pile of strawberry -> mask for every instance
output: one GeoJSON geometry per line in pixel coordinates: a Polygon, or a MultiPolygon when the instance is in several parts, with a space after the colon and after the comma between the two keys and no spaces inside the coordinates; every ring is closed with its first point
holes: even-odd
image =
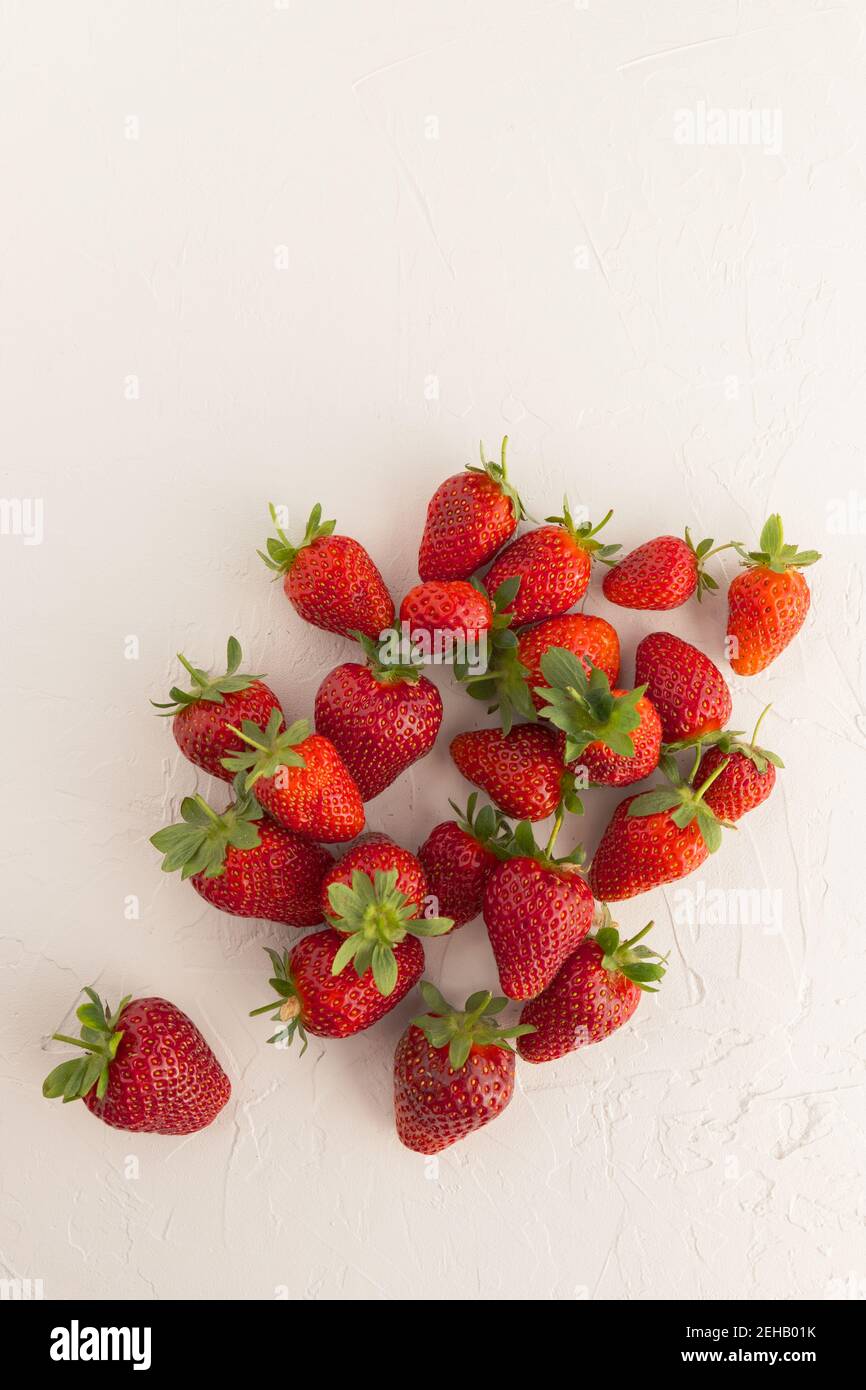
{"type": "MultiPolygon", "coordinates": [[[[572,609],[585,598],[595,565],[607,567],[601,590],[611,605],[663,612],[719,587],[704,565],[717,550],[735,548],[743,567],[729,587],[726,652],[737,675],[754,675],[775,660],[802,627],[811,598],[801,570],[821,557],[785,543],[779,516],[766,521],[757,551],[661,535],[626,555],[598,539],[599,526],[576,522],[568,508],[513,540],[525,508],[507,477],[504,440],[501,460],[470,467],[440,484],[429,505],[419,556],[420,583],[403,598],[398,617],[412,649],[402,665],[393,660],[395,607],[371,556],[314,508],[302,541],[293,545],[278,525],[263,555],[301,619],[356,643],[356,656],[330,672],[316,693],[313,720],[288,719],[277,695],[257,674],[241,672],[241,646],[229,639],[225,674],[213,675],[180,658],[190,681],[162,705],[180,749],[195,766],[232,786],[229,804],[215,808],[199,794],[183,799],[180,822],[152,836],[167,872],[178,871],[207,902],[227,913],[312,930],[289,949],[269,950],[273,999],[259,1009],[279,1023],[271,1043],[346,1038],[373,1026],[417,986],[426,1008],[400,1037],[394,1059],[395,1118],[398,1136],[410,1149],[433,1154],[499,1115],[514,1094],[515,1054],[539,1064],[605,1038],[631,1018],[644,991],[656,991],[666,960],[643,941],[653,923],[624,941],[607,905],[691,874],[721,843],[722,831],[768,799],[782,763],[776,755],[728,726],[733,702],[722,672],[700,649],[665,631],[650,631],[636,647],[633,685],[620,682],[620,639],[609,620],[572,609]],[[416,854],[366,826],[366,806],[434,746],[443,716],[441,696],[414,658],[423,637],[456,641],[456,681],[498,717],[498,725],[457,735],[449,751],[458,771],[485,794],[434,827],[416,854]],[[456,1009],[425,979],[424,939],[459,929],[482,916],[497,964],[500,994],[481,988],[456,1009]],[[626,795],[616,808],[587,869],[581,848],[557,857],[556,842],[565,817],[583,811],[579,793],[591,786],[632,787],[658,771],[658,785],[626,795]],[[484,671],[458,656],[482,639],[489,655],[484,671]],[[499,1016],[510,1000],[523,1002],[518,1024],[504,1027],[499,1016]],[[542,846],[532,824],[553,816],[553,830],[542,846]]],[[[230,1083],[195,1024],[165,999],[125,999],[113,1012],[89,989],[77,1039],[56,1035],[84,1054],[59,1065],[44,1083],[46,1096],[78,1099],[110,1126],[175,1135],[209,1125],[229,1097],[230,1083]]]]}

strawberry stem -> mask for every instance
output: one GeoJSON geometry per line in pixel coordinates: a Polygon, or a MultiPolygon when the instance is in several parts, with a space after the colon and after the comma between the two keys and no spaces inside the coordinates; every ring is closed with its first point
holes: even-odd
{"type": "Polygon", "coordinates": [[[552,853],[560,830],[563,822],[565,808],[561,801],[557,808],[551,833],[545,848],[544,853],[546,857],[550,857],[552,853]]]}
{"type": "Polygon", "coordinates": [[[645,937],[649,931],[653,928],[654,922],[650,921],[642,930],[622,944],[623,948],[627,949],[632,947],[645,937]]]}
{"type": "Polygon", "coordinates": [[[699,801],[702,800],[706,792],[712,784],[721,774],[725,769],[730,761],[729,757],[723,760],[698,789],[695,795],[695,800],[699,801]]]}
{"type": "Polygon", "coordinates": [[[753,746],[756,744],[758,731],[763,720],[767,713],[771,709],[771,704],[768,704],[761,713],[756,723],[752,736],[751,742],[753,746]]]}
{"type": "Polygon", "coordinates": [[[265,745],[255,740],[251,737],[245,734],[235,726],[229,724],[225,726],[244,742],[258,751],[263,752],[269,751],[265,745]]]}

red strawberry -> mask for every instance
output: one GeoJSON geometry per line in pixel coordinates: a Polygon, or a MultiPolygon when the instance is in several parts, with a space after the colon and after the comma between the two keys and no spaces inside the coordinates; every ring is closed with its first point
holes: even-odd
{"type": "Polygon", "coordinates": [[[267,1042],[281,1046],[289,1046],[296,1034],[301,1038],[302,1054],[307,1048],[307,1033],[326,1038],[345,1038],[370,1028],[395,1007],[422,977],[424,965],[424,952],[420,941],[412,934],[392,947],[397,976],[388,995],[381,993],[370,968],[359,974],[354,967],[334,967],[347,939],[342,933],[329,928],[304,936],[292,950],[281,955],[268,949],[274,973],[269,982],[278,997],[272,1002],[251,1011],[250,1017],[267,1013],[282,1025],[267,1042]]]}
{"type": "Polygon", "coordinates": [[[524,512],[520,497],[507,479],[505,458],[507,442],[506,436],[502,441],[501,462],[497,464],[487,460],[481,447],[481,468],[468,466],[464,472],[449,477],[438,487],[429,504],[419,554],[419,574],[422,581],[467,579],[478,569],[489,561],[513,533],[524,512]]]}
{"type": "Polygon", "coordinates": [[[486,882],[498,862],[494,848],[501,842],[504,823],[499,813],[493,807],[485,806],[474,816],[478,795],[475,791],[469,797],[465,814],[452,802],[458,819],[443,822],[435,826],[417,853],[426,875],[428,891],[437,901],[437,911],[452,919],[456,929],[480,914],[486,882]]]}
{"type": "Polygon", "coordinates": [[[642,992],[657,992],[650,983],[661,980],[665,970],[664,959],[647,947],[638,944],[651,928],[652,922],[628,941],[620,942],[619,931],[605,908],[604,923],[593,936],[585,938],[564,964],[555,978],[543,993],[525,1005],[520,1015],[521,1023],[532,1025],[535,1030],[518,1041],[518,1052],[527,1062],[540,1063],[556,1059],[583,1046],[604,1040],[631,1018],[637,1008],[642,992]]]}
{"type": "Polygon", "coordinates": [[[394,1094],[396,1129],[401,1142],[408,1148],[427,1155],[439,1152],[495,1118],[509,1104],[514,1090],[515,1058],[508,1039],[522,1035],[528,1028],[500,1028],[495,1017],[508,1001],[493,998],[490,992],[478,992],[468,998],[463,1011],[454,1010],[433,986],[423,981],[419,987],[430,1013],[414,1019],[398,1043],[394,1061],[394,1094]]]}
{"type": "Polygon", "coordinates": [[[186,797],[181,804],[182,823],[164,828],[151,837],[151,842],[165,857],[161,868],[166,872],[181,870],[182,879],[189,878],[194,889],[205,901],[235,916],[270,920],[296,927],[310,927],[322,921],[321,890],[324,876],[334,864],[329,852],[264,817],[255,795],[243,790],[243,774],[238,774],[235,802],[219,814],[200,796],[186,797]]]}
{"type": "Polygon", "coordinates": [[[609,512],[597,526],[591,527],[589,521],[577,525],[572,518],[566,496],[563,506],[563,516],[546,518],[550,524],[527,533],[511,543],[499,554],[484,580],[490,593],[510,579],[520,580],[516,595],[509,607],[517,626],[562,614],[577,603],[587,591],[593,561],[612,563],[611,557],[620,547],[616,545],[604,545],[594,538],[614,513],[609,512]]]}
{"type": "Polygon", "coordinates": [[[661,748],[661,723],[653,705],[644,694],[644,686],[631,691],[611,690],[607,675],[592,665],[588,679],[583,662],[564,648],[549,648],[540,661],[546,684],[538,690],[549,701],[540,711],[541,716],[565,734],[564,757],[571,770],[582,765],[590,782],[618,786],[630,784],[647,776],[657,767],[661,748]]]}
{"type": "Polygon", "coordinates": [[[222,764],[223,757],[242,750],[243,744],[229,727],[246,720],[264,725],[274,710],[282,713],[279,702],[273,691],[256,676],[239,673],[238,668],[242,658],[242,650],[236,638],[230,636],[227,647],[227,668],[224,676],[215,676],[192,666],[180,652],[177,657],[192,678],[192,690],[186,691],[173,687],[170,692],[170,702],[151,702],[155,708],[168,711],[167,717],[173,717],[173,734],[182,753],[194,764],[222,780],[232,781],[232,775],[222,764]]]}
{"type": "Polygon", "coordinates": [[[605,673],[611,685],[615,685],[619,676],[620,648],[618,636],[614,628],[604,619],[583,613],[553,618],[521,633],[518,644],[518,657],[528,670],[528,682],[533,692],[533,704],[539,710],[545,702],[545,696],[538,693],[537,688],[545,685],[542,664],[544,653],[552,647],[563,648],[582,660],[588,675],[593,665],[605,673]]]}
{"type": "Polygon", "coordinates": [[[722,674],[709,657],[692,645],[667,632],[655,632],[642,639],[635,652],[635,679],[637,684],[645,685],[647,694],[660,716],[664,742],[669,743],[688,741],[724,727],[731,715],[731,696],[722,674]]]}
{"type": "Polygon", "coordinates": [[[408,592],[400,606],[400,621],[408,625],[410,637],[413,641],[419,633],[439,641],[473,642],[490,631],[493,623],[493,609],[487,595],[466,580],[435,580],[417,585],[408,592]]]}
{"type": "Polygon", "coordinates": [[[245,771],[245,790],[254,788],[260,804],[282,826],[308,838],[329,843],[347,841],[356,837],[363,828],[365,818],[363,804],[357,787],[333,744],[319,734],[311,734],[307,720],[299,720],[281,731],[282,718],[274,711],[265,730],[246,721],[236,732],[249,749],[225,759],[225,765],[233,772],[245,771]]]}
{"type": "Polygon", "coordinates": [[[565,860],[553,860],[552,849],[563,814],[559,812],[550,841],[543,852],[537,848],[528,822],[523,822],[516,828],[509,857],[496,866],[487,883],[484,894],[483,915],[498,968],[501,988],[510,999],[534,998],[550,983],[563,963],[591,928],[593,912],[593,894],[576,861],[583,856],[579,849],[565,860]]]}
{"type": "Polygon", "coordinates": [[[603,835],[591,865],[589,879],[594,895],[601,901],[620,900],[637,895],[659,885],[682,878],[697,869],[721,843],[721,824],[705,802],[705,796],[715,778],[721,774],[721,767],[695,790],[690,782],[682,782],[671,767],[672,785],[625,798],[617,807],[603,835]]]}
{"type": "Polygon", "coordinates": [[[810,592],[800,568],[811,565],[822,557],[815,551],[800,552],[795,545],[785,544],[781,517],[777,513],[768,519],[761,533],[759,550],[751,553],[737,547],[747,566],[731,583],[728,595],[729,606],[727,644],[732,668],[738,675],[752,675],[764,669],[779,656],[803,625],[810,606],[810,592]]]}
{"type": "Polygon", "coordinates": [[[55,1039],[82,1048],[86,1056],[61,1063],[44,1081],[43,1096],[69,1101],[82,1098],[87,1109],[111,1127],[137,1132],[184,1136],[210,1125],[231,1096],[231,1083],[199,1030],[177,1006],[159,997],[124,998],[114,1013],[90,987],[85,989],[89,1002],[78,1007],[77,1016],[82,1025],[80,1040],[55,1033],[55,1039]]]}
{"type": "Polygon", "coordinates": [[[778,755],[757,745],[757,735],[762,719],[771,706],[767,706],[759,718],[750,741],[746,742],[740,735],[741,731],[727,731],[712,737],[712,746],[703,755],[696,776],[698,784],[704,782],[726,760],[724,769],[705,794],[705,802],[719,819],[731,822],[736,821],[768,798],[775,784],[776,769],[784,766],[778,755]]]}
{"type": "Polygon", "coordinates": [[[270,513],[278,535],[267,540],[267,554],[258,552],[268,567],[284,577],[283,586],[287,597],[302,618],[321,629],[344,635],[353,635],[357,629],[374,640],[394,622],[394,605],[379,571],[364,547],[352,538],[333,534],[335,521],[321,521],[321,506],[317,504],[311,513],[303,540],[295,547],[278,524],[275,506],[271,503],[270,513]]]}
{"type": "Polygon", "coordinates": [[[452,741],[450,750],[453,761],[464,777],[481,788],[506,815],[523,820],[540,821],[551,815],[567,789],[574,787],[561,756],[561,739],[550,730],[538,726],[521,724],[514,727],[506,734],[496,729],[485,729],[458,734],[452,741]]]}
{"type": "Polygon", "coordinates": [[[361,637],[369,659],[367,667],[349,662],[334,669],[323,681],[315,698],[315,720],[317,731],[331,740],[355,781],[364,802],[375,798],[411,765],[428,754],[433,746],[442,720],[442,701],[438,689],[415,665],[386,663],[383,648],[361,637]]]}
{"type": "Polygon", "coordinates": [[[685,540],[666,534],[646,542],[627,554],[605,575],[602,588],[605,596],[610,602],[623,607],[642,610],[670,610],[683,604],[696,592],[699,602],[704,592],[718,590],[718,582],[704,571],[703,565],[710,556],[731,547],[733,542],[714,548],[712,539],[703,540],[695,547],[686,527],[685,540]]]}
{"type": "Polygon", "coordinates": [[[373,881],[377,873],[396,872],[395,887],[406,899],[413,909],[412,916],[422,916],[428,891],[425,873],[419,859],[409,851],[399,846],[388,836],[380,832],[366,832],[336,863],[332,863],[321,887],[321,899],[322,915],[329,918],[335,926],[341,929],[341,920],[331,903],[330,888],[333,883],[340,883],[351,889],[355,873],[359,871],[373,881]]]}

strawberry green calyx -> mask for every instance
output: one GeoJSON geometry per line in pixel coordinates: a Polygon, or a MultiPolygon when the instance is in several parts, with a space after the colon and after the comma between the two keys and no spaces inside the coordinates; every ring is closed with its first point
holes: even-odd
{"type": "Polygon", "coordinates": [[[499,710],[502,730],[508,734],[516,718],[529,722],[537,722],[537,714],[527,682],[529,671],[518,656],[518,638],[512,627],[514,615],[505,611],[516,597],[521,581],[520,575],[504,581],[490,596],[481,581],[476,579],[471,581],[476,589],[489,598],[494,614],[488,641],[488,662],[486,671],[474,672],[464,663],[455,663],[454,675],[472,697],[487,704],[489,713],[499,710]]]}
{"type": "Polygon", "coordinates": [[[469,795],[465,812],[452,799],[448,802],[456,815],[458,824],[463,831],[473,837],[479,845],[500,857],[505,845],[512,835],[510,824],[501,812],[490,804],[486,804],[476,813],[478,793],[474,792],[469,795]]]}
{"type": "Polygon", "coordinates": [[[729,759],[725,758],[697,790],[692,784],[701,756],[702,749],[699,744],[689,777],[685,780],[680,777],[674,760],[669,754],[658,764],[672,784],[668,787],[654,788],[635,797],[628,809],[628,815],[642,817],[670,811],[673,823],[682,830],[695,821],[708,850],[712,853],[719,848],[722,838],[721,830],[723,825],[731,829],[730,822],[720,821],[703,800],[706,791],[727,767],[729,759]]]}
{"type": "Polygon", "coordinates": [[[561,865],[581,866],[585,860],[585,851],[579,843],[569,854],[562,856],[554,856],[554,850],[567,808],[565,801],[561,801],[555,813],[553,826],[547,842],[543,847],[537,843],[531,821],[521,821],[515,826],[511,836],[500,844],[499,858],[531,858],[546,868],[555,868],[561,865]]]}
{"type": "Polygon", "coordinates": [[[297,1034],[302,1043],[300,1056],[306,1051],[308,1044],[307,1034],[301,1020],[302,1004],[291,972],[290,953],[286,950],[282,955],[270,948],[265,948],[273,967],[274,973],[269,982],[278,999],[250,1011],[249,1016],[254,1017],[267,1013],[282,1026],[266,1041],[271,1044],[289,1047],[297,1034]]]}
{"type": "Polygon", "coordinates": [[[516,522],[520,522],[526,515],[523,503],[517,491],[507,478],[506,455],[508,436],[502,438],[500,459],[498,463],[487,459],[483,442],[480,443],[480,452],[481,466],[473,465],[467,465],[467,471],[474,473],[484,473],[494,482],[511,503],[516,522]]]}
{"type": "Polygon", "coordinates": [[[765,567],[776,573],[784,573],[787,569],[810,566],[822,558],[820,553],[814,550],[799,551],[796,545],[784,543],[783,523],[780,514],[773,514],[766,521],[760,535],[758,551],[747,551],[738,543],[735,547],[743,559],[745,568],[765,567]]]}
{"type": "Polygon", "coordinates": [[[79,1039],[57,1033],[52,1035],[54,1040],[82,1049],[86,1055],[67,1060],[53,1069],[43,1083],[43,1097],[50,1099],[62,1098],[64,1103],[84,1098],[95,1086],[98,1098],[104,1097],[108,1084],[110,1067],[123,1036],[117,1025],[123,1011],[130,1002],[131,996],[124,997],[113,1013],[90,986],[84,988],[89,1002],[79,1006],[75,1014],[82,1025],[79,1039]]]}
{"type": "Polygon", "coordinates": [[[704,564],[710,557],[730,548],[736,548],[739,543],[735,542],[730,542],[714,547],[712,538],[705,539],[694,545],[689,530],[687,526],[684,533],[685,541],[695,558],[697,571],[697,586],[695,591],[698,601],[701,602],[704,592],[718,591],[719,585],[713,576],[707,573],[704,568],[704,564]]]}
{"type": "Polygon", "coordinates": [[[336,524],[335,520],[321,521],[322,511],[321,505],[317,503],[313,508],[310,514],[303,539],[296,546],[290,542],[285,532],[278,524],[276,509],[273,503],[269,503],[269,512],[277,533],[276,537],[270,537],[266,542],[267,555],[261,549],[257,552],[266,565],[278,576],[286,574],[291,568],[300,550],[310,545],[314,541],[331,535],[334,531],[336,524]]]}
{"type": "Polygon", "coordinates": [[[509,1001],[503,997],[494,997],[490,991],[477,991],[467,999],[463,1010],[459,1011],[447,1002],[435,986],[424,980],[419,985],[419,990],[430,1013],[411,1019],[412,1024],[422,1030],[431,1046],[435,1048],[448,1048],[449,1064],[457,1072],[466,1064],[473,1047],[497,1047],[514,1052],[509,1040],[536,1031],[534,1025],[523,1024],[505,1028],[499,1026],[496,1016],[504,1009],[509,1001]]]}
{"type": "Polygon", "coordinates": [[[602,923],[592,937],[603,952],[602,967],[610,972],[622,974],[645,992],[659,992],[652,984],[663,979],[668,956],[662,956],[650,948],[639,944],[655,924],[651,921],[634,936],[625,941],[621,941],[618,925],[613,922],[609,909],[604,906],[602,923]]]}
{"type": "Polygon", "coordinates": [[[329,902],[335,915],[327,917],[329,924],[346,937],[332,963],[332,974],[337,976],[351,961],[359,977],[371,969],[376,987],[382,996],[389,997],[397,984],[398,966],[393,947],[410,934],[420,937],[444,936],[453,926],[453,919],[439,917],[417,918],[418,906],[396,887],[398,870],[376,871],[373,877],[356,869],[352,875],[352,886],[333,882],[328,889],[329,902]]]}
{"type": "Polygon", "coordinates": [[[367,666],[375,680],[383,685],[398,684],[404,682],[417,684],[423,674],[421,666],[411,662],[391,661],[385,656],[394,641],[397,650],[400,650],[400,635],[396,628],[385,632],[377,642],[358,630],[350,630],[347,635],[356,640],[362,648],[367,661],[367,666]]]}
{"type": "Polygon", "coordinates": [[[548,686],[536,687],[536,693],[549,701],[538,713],[566,735],[565,762],[577,760],[590,744],[600,742],[617,755],[633,758],[635,749],[631,733],[640,726],[641,719],[636,707],[648,687],[642,685],[622,695],[613,695],[607,674],[590,663],[590,674],[588,678],[583,663],[567,649],[551,647],[542,655],[540,667],[548,686]]]}
{"type": "Polygon", "coordinates": [[[304,719],[298,720],[285,729],[281,729],[283,718],[279,710],[274,709],[264,730],[251,721],[242,721],[240,729],[232,725],[226,726],[248,745],[249,750],[229,755],[221,760],[224,767],[235,772],[244,772],[243,789],[249,792],[260,778],[275,776],[280,767],[306,767],[304,756],[295,751],[297,744],[302,743],[310,734],[309,722],[304,719]]]}
{"type": "Polygon", "coordinates": [[[681,750],[699,746],[702,752],[711,747],[716,747],[724,754],[729,755],[737,751],[754,763],[757,771],[761,774],[765,773],[769,763],[780,769],[784,769],[784,763],[778,754],[758,745],[757,737],[760,726],[771,706],[768,704],[761,713],[756,723],[751,739],[747,740],[743,731],[726,729],[713,731],[706,734],[664,745],[663,750],[665,754],[675,753],[681,750]]]}
{"type": "Polygon", "coordinates": [[[621,550],[621,544],[606,544],[595,539],[597,535],[613,516],[613,509],[609,510],[602,520],[593,527],[590,522],[576,523],[571,514],[568,497],[563,498],[563,511],[561,515],[545,517],[546,522],[558,525],[568,532],[577,544],[594,559],[609,566],[616,563],[615,557],[617,552],[621,550]]]}
{"type": "Polygon", "coordinates": [[[261,843],[255,822],[264,814],[253,793],[244,789],[244,773],[238,773],[234,784],[236,801],[219,814],[198,794],[184,798],[181,804],[181,822],[163,828],[150,837],[150,843],[165,856],[161,866],[163,872],[174,872],[180,869],[183,880],[200,873],[211,879],[224,874],[226,853],[230,846],[243,851],[255,848],[261,843]]]}
{"type": "Polygon", "coordinates": [[[227,642],[226,670],[223,675],[215,676],[199,668],[193,667],[182,653],[177,653],[178,659],[191,678],[193,687],[188,691],[172,686],[169,702],[151,702],[154,708],[166,712],[159,717],[170,717],[179,711],[199,701],[223,703],[225,694],[243,691],[261,678],[261,674],[242,673],[238,670],[242,657],[242,649],[237,639],[232,635],[227,642]]]}

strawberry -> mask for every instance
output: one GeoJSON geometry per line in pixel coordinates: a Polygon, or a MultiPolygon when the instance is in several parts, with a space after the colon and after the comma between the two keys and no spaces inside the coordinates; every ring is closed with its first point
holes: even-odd
{"type": "Polygon", "coordinates": [[[235,802],[219,814],[199,795],[185,798],[181,804],[182,823],[162,828],[149,840],[165,857],[161,867],[166,873],[180,869],[182,879],[189,878],[195,891],[207,902],[235,916],[271,920],[299,928],[316,925],[324,919],[321,903],[322,880],[334,863],[329,852],[264,817],[254,793],[243,790],[243,773],[237,774],[235,802]]]}
{"type": "Polygon", "coordinates": [[[63,1062],[50,1073],[42,1086],[45,1098],[82,1099],[88,1110],[110,1126],[124,1130],[177,1136],[193,1133],[211,1124],[231,1096],[231,1083],[199,1030],[179,1008],[161,997],[123,998],[115,1012],[88,986],[88,1002],[78,1007],[77,1016],[82,1025],[80,1039],[54,1034],[54,1039],[81,1048],[86,1056],[63,1062]]]}
{"type": "Polygon", "coordinates": [[[568,957],[591,928],[593,913],[593,894],[578,865],[584,854],[579,848],[560,861],[551,857],[563,814],[560,806],[549,842],[543,851],[536,844],[528,821],[517,826],[507,856],[491,873],[484,892],[483,915],[496,961],[502,990],[510,999],[532,999],[548,985],[568,957]]]}
{"type": "Polygon", "coordinates": [[[419,989],[430,1012],[413,1020],[397,1045],[394,1061],[394,1100],[397,1135],[407,1148],[427,1155],[437,1153],[494,1119],[509,1104],[514,1090],[515,1056],[508,1040],[529,1031],[528,1027],[499,1028],[496,1017],[508,1001],[493,997],[488,990],[470,995],[462,1011],[455,1010],[429,982],[422,982],[419,989]]]}
{"type": "Polygon", "coordinates": [[[329,918],[336,928],[341,926],[330,900],[330,888],[333,883],[341,883],[351,889],[355,872],[360,872],[373,880],[376,873],[396,872],[395,886],[413,908],[413,916],[422,916],[428,891],[426,876],[419,859],[409,851],[399,846],[388,836],[380,832],[366,832],[337,862],[332,864],[321,886],[322,915],[329,918]]]}
{"type": "Polygon", "coordinates": [[[405,595],[400,607],[399,620],[408,625],[410,636],[414,641],[417,633],[423,633],[437,641],[455,639],[464,643],[476,641],[491,630],[494,616],[491,604],[483,590],[464,580],[432,580],[415,586],[405,595]]]}
{"type": "Polygon", "coordinates": [[[588,674],[593,666],[600,668],[606,675],[611,685],[615,685],[619,676],[620,648],[617,632],[606,620],[585,613],[567,615],[549,620],[521,633],[518,644],[518,657],[528,670],[527,680],[532,691],[534,708],[538,711],[544,704],[547,697],[537,689],[545,685],[542,663],[543,654],[552,647],[559,647],[571,652],[582,661],[588,674]]]}
{"type": "Polygon", "coordinates": [[[685,540],[671,535],[661,536],[646,542],[627,554],[605,575],[602,586],[604,595],[611,603],[627,608],[643,610],[669,610],[680,606],[695,594],[700,602],[704,592],[718,590],[718,582],[702,568],[707,559],[734,544],[730,543],[713,548],[713,539],[705,539],[695,546],[686,527],[685,540]]]}
{"type": "Polygon", "coordinates": [[[286,729],[281,729],[282,719],[275,710],[265,729],[246,721],[234,731],[247,747],[246,751],[226,757],[223,764],[234,773],[245,771],[244,789],[248,791],[254,787],[260,804],[283,827],[308,838],[330,843],[353,840],[363,828],[365,815],[359,790],[333,744],[324,736],[310,733],[307,720],[298,720],[286,729]]]}
{"type": "Polygon", "coordinates": [[[359,633],[359,638],[368,658],[368,664],[346,663],[332,670],[319,687],[315,700],[315,722],[317,731],[332,742],[355,781],[363,801],[374,799],[408,767],[431,752],[441,723],[443,707],[439,689],[412,664],[386,664],[383,649],[359,633]]]}
{"type": "Polygon", "coordinates": [[[727,731],[709,737],[712,744],[703,755],[696,776],[698,783],[705,781],[725,759],[727,765],[705,794],[705,802],[719,819],[733,823],[766,800],[775,785],[776,769],[785,767],[778,755],[756,744],[758,729],[770,706],[767,706],[759,718],[750,741],[744,741],[740,731],[727,731]]]}
{"type": "Polygon", "coordinates": [[[161,717],[173,717],[172,730],[180,751],[194,764],[213,776],[230,781],[233,775],[221,764],[223,757],[242,750],[243,744],[229,728],[245,719],[265,725],[273,710],[282,713],[276,694],[256,676],[240,673],[238,668],[242,659],[241,646],[235,637],[230,637],[227,646],[226,673],[219,677],[192,666],[181,653],[177,657],[192,679],[192,689],[187,691],[174,687],[170,690],[170,701],[162,703],[151,701],[155,708],[168,712],[161,717]]]}
{"type": "Polygon", "coordinates": [[[728,595],[729,612],[728,616],[727,645],[732,668],[738,675],[752,675],[764,669],[779,656],[802,627],[810,607],[810,591],[800,569],[813,564],[822,557],[815,551],[799,552],[795,545],[785,544],[781,517],[775,513],[767,520],[761,533],[759,551],[747,552],[738,545],[746,567],[731,583],[728,595]]]}
{"type": "Polygon", "coordinates": [[[581,1047],[604,1040],[631,1018],[637,1008],[642,992],[657,992],[652,983],[663,978],[666,961],[650,948],[638,944],[653,926],[652,922],[629,940],[621,942],[618,929],[605,907],[603,924],[594,935],[586,937],[566,961],[553,981],[542,994],[525,1005],[520,1016],[521,1023],[533,1026],[534,1031],[521,1038],[517,1045],[521,1057],[534,1064],[557,1059],[581,1047]]]}
{"type": "Polygon", "coordinates": [[[505,460],[507,441],[507,436],[502,441],[500,464],[489,462],[481,447],[481,467],[468,466],[464,472],[449,477],[438,487],[429,504],[419,554],[419,575],[422,581],[468,579],[478,569],[489,561],[514,532],[525,512],[520,497],[508,480],[505,460]]]}
{"type": "Polygon", "coordinates": [[[505,814],[516,819],[538,821],[550,816],[563,796],[573,790],[574,779],[565,766],[562,755],[562,738],[546,728],[524,724],[514,726],[507,734],[498,729],[485,729],[461,733],[452,740],[450,747],[451,756],[458,769],[466,779],[482,789],[505,814]]]}
{"type": "Polygon", "coordinates": [[[394,605],[380,572],[363,546],[352,538],[333,534],[335,521],[321,521],[321,506],[317,504],[311,512],[303,539],[298,546],[293,545],[278,524],[275,505],[269,504],[277,535],[266,540],[267,553],[257,551],[267,566],[283,579],[284,592],[299,615],[308,622],[326,631],[349,636],[357,629],[374,640],[394,622],[394,605]]]}
{"type": "Polygon", "coordinates": [[[661,748],[661,724],[657,712],[641,687],[631,691],[612,690],[606,673],[591,664],[588,678],[584,663],[567,650],[554,647],[547,650],[540,662],[546,684],[536,691],[549,701],[540,711],[540,715],[565,734],[564,759],[573,771],[578,762],[583,767],[590,782],[618,786],[630,784],[647,776],[657,767],[661,748]]]}
{"type": "Polygon", "coordinates": [[[511,543],[499,554],[486,576],[485,583],[491,592],[508,579],[519,579],[519,587],[510,608],[517,626],[562,614],[577,603],[587,591],[593,561],[611,564],[613,554],[621,548],[617,545],[604,545],[594,538],[614,513],[609,512],[595,528],[588,522],[577,524],[572,518],[566,496],[562,516],[547,517],[548,524],[527,533],[511,543]]]}
{"type": "Polygon", "coordinates": [[[428,891],[436,899],[437,911],[454,920],[455,930],[480,914],[487,880],[498,862],[497,849],[503,837],[506,824],[498,811],[486,805],[475,815],[478,794],[474,791],[469,797],[465,814],[451,801],[458,819],[442,822],[435,826],[417,853],[426,876],[428,891]]]}
{"type": "Polygon", "coordinates": [[[684,782],[678,775],[672,758],[664,759],[663,766],[671,781],[671,786],[654,788],[642,794],[628,796],[617,806],[600,842],[589,871],[589,879],[594,895],[601,901],[622,900],[639,894],[659,885],[682,878],[697,869],[721,843],[721,823],[706,803],[705,796],[726,765],[722,763],[705,781],[694,786],[699,749],[690,778],[684,782]]]}
{"type": "Polygon", "coordinates": [[[301,1039],[301,1055],[308,1046],[307,1033],[326,1038],[345,1038],[370,1028],[395,1007],[422,977],[424,965],[424,952],[420,941],[411,934],[392,948],[397,975],[392,990],[386,995],[379,990],[370,967],[361,974],[350,968],[334,969],[335,961],[346,940],[342,933],[329,928],[304,936],[290,952],[278,953],[266,947],[274,972],[269,982],[278,998],[250,1012],[251,1017],[267,1013],[281,1025],[267,1042],[281,1046],[289,1046],[296,1035],[301,1039]]]}
{"type": "Polygon", "coordinates": [[[709,657],[692,645],[667,632],[654,632],[643,638],[636,649],[635,664],[635,681],[646,687],[646,693],[660,715],[664,742],[669,743],[688,741],[722,728],[730,718],[732,706],[730,693],[722,674],[709,657]]]}

